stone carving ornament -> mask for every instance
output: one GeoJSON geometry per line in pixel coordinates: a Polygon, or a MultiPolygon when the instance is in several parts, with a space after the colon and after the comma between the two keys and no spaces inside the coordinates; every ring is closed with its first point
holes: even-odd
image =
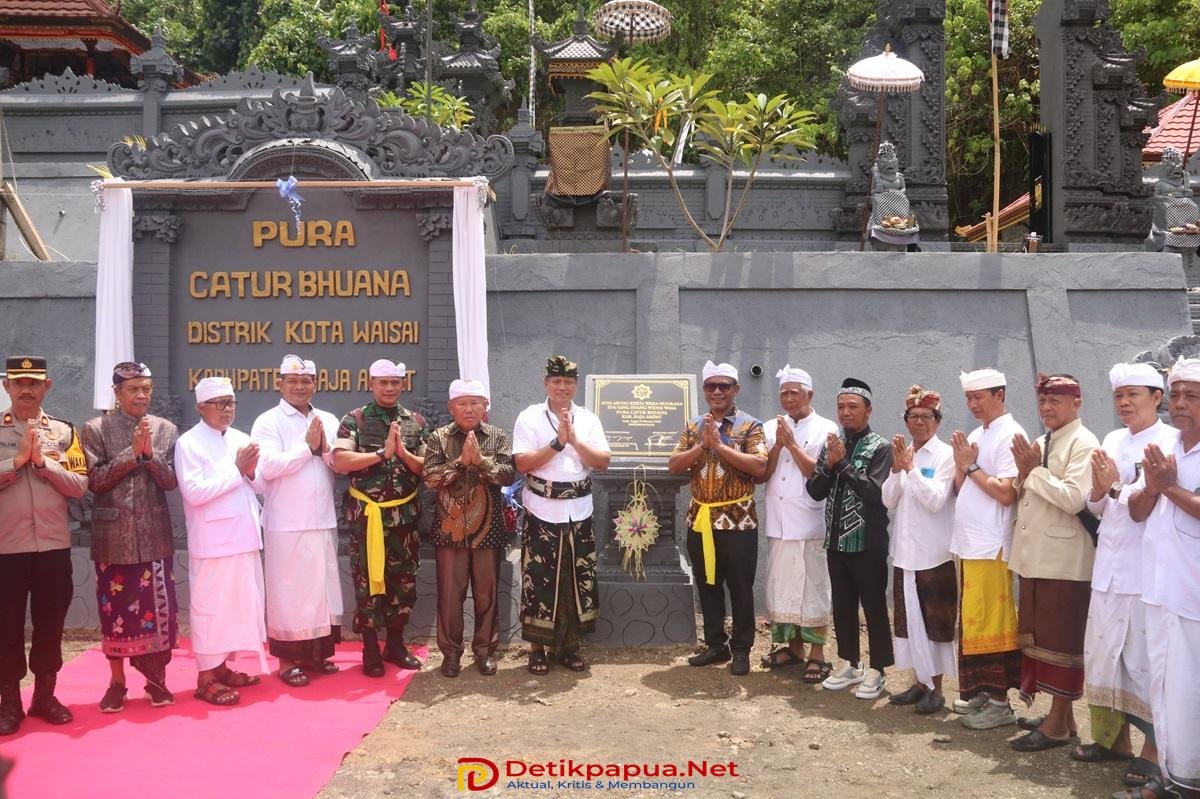
{"type": "Polygon", "coordinates": [[[877,157],[872,169],[872,194],[869,230],[873,245],[877,242],[894,247],[906,247],[917,242],[919,238],[919,226],[915,216],[911,213],[904,176],[899,170],[898,159],[895,146],[888,140],[880,144],[877,157]]]}
{"type": "Polygon", "coordinates": [[[448,129],[398,113],[383,113],[375,102],[357,103],[337,88],[317,94],[310,74],[298,92],[285,92],[277,87],[268,101],[243,98],[232,114],[177,126],[147,141],[145,148],[122,141],[109,148],[108,164],[113,174],[130,179],[180,179],[225,177],[243,154],[261,144],[285,138],[334,141],[360,150],[377,165],[379,177],[463,177],[481,175],[493,179],[510,169],[513,159],[512,143],[498,134],[484,138],[467,131],[448,129]]]}
{"type": "Polygon", "coordinates": [[[1167,248],[1174,250],[1195,250],[1200,244],[1200,209],[1194,200],[1182,154],[1175,147],[1167,147],[1161,156],[1162,175],[1155,184],[1154,195],[1151,201],[1153,219],[1145,244],[1147,251],[1157,251],[1167,248]]]}

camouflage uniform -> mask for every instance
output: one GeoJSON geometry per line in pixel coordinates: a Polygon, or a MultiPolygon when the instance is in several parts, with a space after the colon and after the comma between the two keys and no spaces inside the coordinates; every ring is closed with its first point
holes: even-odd
{"type": "MultiPolygon", "coordinates": [[[[366,520],[362,503],[347,492],[342,505],[351,531],[349,547],[356,606],[352,629],[358,634],[365,630],[390,630],[402,632],[409,619],[417,596],[416,581],[419,564],[419,497],[399,506],[382,509],[385,539],[384,594],[372,596],[369,591],[366,546],[366,520]]],[[[399,421],[401,437],[407,450],[416,455],[423,455],[430,430],[423,416],[399,406],[384,408],[372,402],[347,414],[341,419],[334,448],[357,452],[372,452],[384,446],[391,421],[399,421]]],[[[404,498],[417,491],[421,478],[410,471],[398,456],[389,461],[350,473],[351,485],[377,502],[386,502],[404,498]]]]}

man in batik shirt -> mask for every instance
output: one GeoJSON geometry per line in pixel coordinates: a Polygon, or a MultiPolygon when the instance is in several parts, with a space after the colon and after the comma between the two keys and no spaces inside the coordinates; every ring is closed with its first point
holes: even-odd
{"type": "Polygon", "coordinates": [[[94,495],[91,556],[94,562],[103,651],[111,668],[111,682],[98,707],[103,713],[121,712],[127,692],[124,667],[125,659],[146,678],[145,697],[154,708],[174,704],[173,694],[166,688],[165,669],[171,659],[177,633],[177,607],[173,569],[174,542],[166,492],[177,488],[173,459],[178,430],[172,422],[148,413],[153,391],[152,373],[143,363],[123,362],[115,366],[112,377],[117,409],[87,422],[80,435],[90,464],[88,483],[94,495]]]}
{"type": "Polygon", "coordinates": [[[382,677],[384,659],[409,670],[420,669],[421,662],[405,648],[403,634],[417,596],[416,577],[419,566],[418,489],[423,467],[424,443],[428,430],[424,417],[399,405],[407,383],[406,365],[381,359],[371,364],[368,381],[374,400],[342,417],[333,446],[333,467],[336,472],[350,475],[352,481],[342,508],[352,529],[349,546],[356,605],[352,629],[363,638],[363,671],[367,676],[382,677]],[[378,638],[380,631],[387,631],[387,653],[381,655],[378,638]]]}
{"type": "Polygon", "coordinates": [[[472,645],[477,669],[487,677],[497,673],[495,653],[499,643],[498,616],[498,590],[500,565],[509,534],[504,523],[501,487],[511,485],[515,478],[510,439],[506,432],[484,421],[488,405],[487,389],[477,380],[458,380],[451,382],[448,406],[454,422],[435,430],[429,438],[424,473],[425,483],[437,492],[435,534],[438,603],[437,612],[437,642],[444,659],[440,670],[445,677],[455,677],[460,673],[464,630],[463,607],[469,585],[473,598],[475,627],[472,645]]]}
{"type": "Polygon", "coordinates": [[[754,497],[755,483],[766,474],[768,453],[761,421],[737,409],[734,401],[739,391],[738,372],[731,364],[706,362],[701,375],[707,413],[687,422],[667,463],[670,474],[691,474],[691,500],[688,512],[689,533],[687,547],[692,564],[703,617],[705,650],[689,658],[689,665],[703,666],[732,660],[729,671],[737,677],[749,673],[749,653],[754,641],[755,628],[753,587],[757,562],[758,526],[754,497]],[[725,592],[728,587],[732,617],[732,636],[725,633],[725,592]]]}

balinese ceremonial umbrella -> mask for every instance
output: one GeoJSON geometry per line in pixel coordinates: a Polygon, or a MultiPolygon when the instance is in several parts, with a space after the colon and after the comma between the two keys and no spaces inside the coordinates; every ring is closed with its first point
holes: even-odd
{"type": "MultiPolygon", "coordinates": [[[[595,16],[597,31],[611,37],[624,36],[629,43],[643,42],[652,43],[666,38],[671,32],[672,15],[666,8],[650,0],[610,0],[600,7],[595,16]]],[[[629,135],[627,129],[624,137],[622,217],[622,252],[628,252],[629,143],[629,135]]]]}
{"type": "MultiPolygon", "coordinates": [[[[1177,66],[1163,78],[1164,87],[1174,92],[1196,94],[1200,89],[1200,59],[1196,59],[1177,66]]],[[[1192,152],[1191,148],[1192,136],[1195,126],[1197,105],[1200,101],[1200,97],[1194,97],[1192,108],[1192,119],[1189,128],[1187,143],[1184,154],[1185,167],[1192,152]]]]}
{"type": "MultiPolygon", "coordinates": [[[[878,55],[863,59],[852,65],[847,72],[847,80],[851,87],[861,91],[878,93],[878,104],[874,145],[871,151],[872,159],[878,151],[886,96],[895,93],[911,93],[919,88],[924,79],[923,71],[914,64],[896,55],[891,49],[890,44],[885,44],[884,51],[878,55]]],[[[869,208],[873,186],[873,173],[868,169],[869,182],[867,195],[864,205],[862,231],[860,238],[860,250],[864,249],[869,215],[869,208]]]]}

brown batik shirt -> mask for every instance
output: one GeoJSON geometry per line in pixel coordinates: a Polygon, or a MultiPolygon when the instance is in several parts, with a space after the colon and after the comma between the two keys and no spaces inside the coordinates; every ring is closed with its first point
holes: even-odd
{"type": "MultiPolygon", "coordinates": [[[[691,469],[691,499],[687,519],[689,528],[693,527],[700,503],[720,503],[747,497],[744,501],[711,508],[712,526],[714,530],[731,531],[757,531],[758,527],[755,504],[753,497],[756,485],[753,476],[728,466],[713,450],[707,450],[701,459],[691,469]]],[[[732,406],[726,416],[719,421],[718,429],[723,442],[744,453],[766,458],[768,453],[762,422],[732,406]]],[[[674,451],[681,454],[701,442],[701,427],[705,416],[700,416],[686,423],[674,451]]]]}
{"type": "Polygon", "coordinates": [[[463,466],[461,457],[467,433],[453,422],[434,431],[428,439],[423,474],[424,483],[436,491],[437,520],[434,529],[434,545],[438,547],[493,548],[505,546],[509,535],[503,520],[503,499],[501,487],[511,485],[516,477],[510,437],[504,430],[483,422],[474,430],[482,458],[481,466],[463,466]]]}

